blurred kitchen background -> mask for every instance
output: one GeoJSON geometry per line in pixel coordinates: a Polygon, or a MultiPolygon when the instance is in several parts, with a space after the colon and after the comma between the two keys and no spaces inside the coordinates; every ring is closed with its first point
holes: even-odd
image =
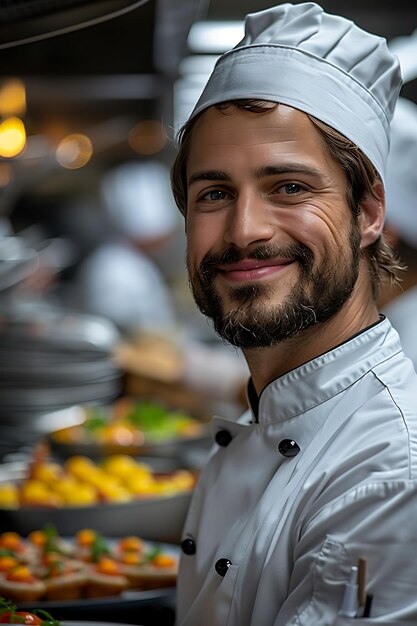
{"type": "MultiPolygon", "coordinates": [[[[169,170],[175,154],[175,134],[192,109],[218,55],[235,44],[243,37],[243,15],[275,4],[261,0],[0,0],[0,463],[0,483],[24,477],[26,467],[39,452],[39,443],[50,445],[56,430],[69,436],[55,441],[55,453],[59,454],[59,443],[74,445],[65,454],[89,451],[71,436],[71,427],[79,427],[92,416],[87,411],[102,410],[109,421],[115,420],[114,409],[137,412],[137,403],[147,402],[195,419],[202,428],[174,433],[166,427],[167,439],[130,439],[126,429],[105,443],[114,451],[169,460],[171,469],[181,467],[197,471],[204,463],[210,444],[209,419],[214,412],[236,417],[245,407],[246,366],[241,355],[221,342],[195,308],[189,291],[185,267],[185,243],[183,221],[170,195],[169,170]]],[[[405,83],[401,95],[417,103],[417,6],[407,0],[322,0],[323,9],[349,17],[364,28],[386,37],[401,61],[405,83]]],[[[178,542],[188,500],[182,499],[177,507],[153,513],[172,527],[158,527],[150,511],[144,534],[152,527],[157,539],[178,542]]],[[[23,501],[6,494],[0,507],[12,512],[0,530],[29,532],[30,528],[16,515],[23,501]]],[[[45,516],[36,521],[54,521],[67,533],[74,530],[66,517],[45,516]]],[[[172,613],[160,615],[158,623],[172,623],[172,613]]],[[[113,535],[134,529],[114,526],[113,535]]],[[[90,450],[96,453],[103,441],[94,441],[90,450]]],[[[99,516],[87,520],[99,525],[99,516]]]]}
{"type": "MultiPolygon", "coordinates": [[[[246,373],[241,356],[218,341],[207,322],[197,313],[189,293],[185,271],[183,222],[170,195],[169,171],[175,152],[175,133],[189,114],[218,55],[239,41],[243,33],[242,19],[246,13],[271,6],[263,0],[91,0],[19,0],[0,2],[0,309],[3,321],[1,336],[0,427],[7,431],[1,446],[30,437],[39,415],[79,402],[109,402],[127,384],[141,389],[141,376],[161,382],[220,397],[212,400],[245,403],[241,383],[246,373]],[[109,346],[115,345],[119,360],[106,362],[109,346]],[[25,423],[25,431],[16,432],[15,425],[25,423]],[[158,358],[167,369],[158,373],[158,358]],[[230,378],[217,375],[222,370],[230,373],[230,378]],[[149,337],[158,339],[150,350],[149,337]],[[135,380],[126,381],[126,369],[135,380]],[[71,355],[60,359],[60,352],[71,355]]],[[[417,102],[417,9],[408,2],[341,0],[336,3],[326,0],[322,7],[350,17],[363,27],[386,37],[401,59],[406,82],[401,95],[417,102]]]]}

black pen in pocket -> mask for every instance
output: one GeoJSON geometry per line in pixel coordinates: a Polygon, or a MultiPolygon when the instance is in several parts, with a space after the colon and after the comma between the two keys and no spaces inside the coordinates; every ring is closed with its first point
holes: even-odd
{"type": "Polygon", "coordinates": [[[367,593],[365,602],[364,609],[362,616],[367,618],[371,617],[371,608],[373,600],[373,594],[371,594],[367,593]]]}

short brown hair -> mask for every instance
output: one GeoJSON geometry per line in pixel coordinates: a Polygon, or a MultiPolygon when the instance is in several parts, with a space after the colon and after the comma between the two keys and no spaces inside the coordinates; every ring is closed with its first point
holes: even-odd
{"type": "MultiPolygon", "coordinates": [[[[318,130],[330,155],[338,164],[344,172],[346,177],[348,186],[347,197],[348,204],[354,216],[358,216],[360,212],[360,203],[365,196],[369,194],[375,197],[373,186],[376,180],[380,180],[380,176],[371,162],[355,144],[336,130],[311,115],[307,114],[309,118],[318,130]]],[[[404,268],[382,235],[378,239],[364,250],[368,261],[371,282],[374,298],[377,298],[379,288],[384,279],[395,283],[398,279],[398,271],[404,268]]],[[[178,137],[179,149],[171,170],[171,184],[175,201],[182,214],[186,217],[187,195],[187,186],[186,171],[193,129],[202,112],[184,125],[181,129],[178,137]]],[[[257,113],[265,113],[278,106],[278,103],[263,100],[247,99],[229,101],[215,105],[217,109],[227,112],[230,108],[235,107],[257,113]]]]}

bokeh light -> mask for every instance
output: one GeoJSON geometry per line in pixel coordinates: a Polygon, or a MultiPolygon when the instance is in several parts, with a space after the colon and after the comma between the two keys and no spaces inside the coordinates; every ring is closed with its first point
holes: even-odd
{"type": "Polygon", "coordinates": [[[11,79],[4,82],[0,87],[0,115],[3,117],[20,116],[24,116],[26,112],[26,92],[24,83],[18,79],[11,79]]]}
{"type": "Polygon", "coordinates": [[[77,134],[71,134],[64,138],[59,144],[56,150],[56,159],[61,166],[68,169],[78,169],[86,165],[90,160],[93,154],[93,145],[91,140],[87,135],[75,133],[77,134]]]}
{"type": "Polygon", "coordinates": [[[154,120],[146,120],[139,123],[130,130],[128,137],[128,142],[132,149],[139,154],[144,155],[154,154],[162,150],[166,144],[167,136],[164,126],[161,122],[154,120]]]}
{"type": "Polygon", "coordinates": [[[0,125],[0,157],[11,158],[17,156],[23,151],[26,145],[26,132],[24,124],[22,120],[16,117],[11,117],[4,120],[0,125]]]}

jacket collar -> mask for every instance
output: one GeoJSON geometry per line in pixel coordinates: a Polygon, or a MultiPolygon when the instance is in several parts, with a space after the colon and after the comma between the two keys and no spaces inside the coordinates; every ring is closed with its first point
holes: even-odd
{"type": "Polygon", "coordinates": [[[402,350],[398,335],[386,318],[382,317],[380,321],[356,335],[342,344],[272,381],[262,392],[258,399],[250,379],[248,386],[248,399],[253,416],[253,420],[266,425],[282,421],[304,413],[343,391],[357,381],[378,364],[402,350]]]}

